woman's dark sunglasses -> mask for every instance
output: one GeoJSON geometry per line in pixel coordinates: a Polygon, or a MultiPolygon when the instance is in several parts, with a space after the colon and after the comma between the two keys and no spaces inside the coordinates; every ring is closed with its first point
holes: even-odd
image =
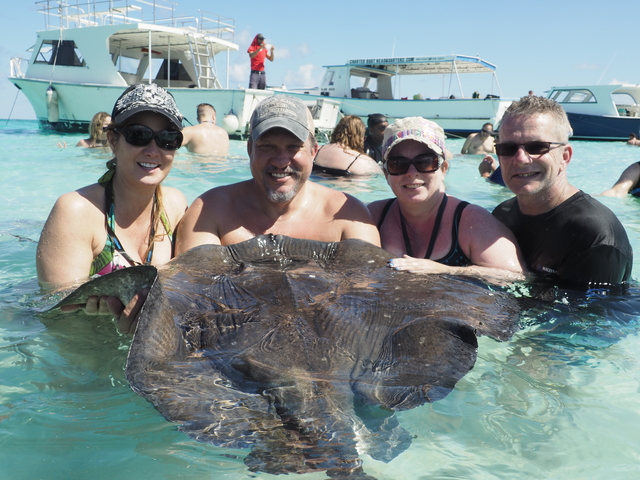
{"type": "Polygon", "coordinates": [[[437,171],[441,165],[440,159],[437,155],[431,154],[422,154],[411,159],[401,156],[389,157],[385,164],[385,168],[390,175],[402,175],[407,173],[411,165],[414,165],[415,169],[420,173],[432,173],[437,171]]]}
{"type": "Polygon", "coordinates": [[[183,140],[183,136],[181,132],[177,130],[172,130],[166,129],[159,132],[156,132],[148,126],[136,124],[132,124],[124,127],[115,129],[118,133],[122,134],[127,142],[132,145],[141,147],[147,145],[154,139],[159,148],[167,150],[176,150],[180,148],[183,140]]]}
{"type": "Polygon", "coordinates": [[[539,156],[549,153],[549,151],[560,146],[566,145],[565,143],[555,142],[531,141],[523,144],[509,143],[499,143],[495,145],[496,152],[498,156],[512,156],[516,155],[520,147],[523,147],[526,153],[530,155],[539,156]]]}

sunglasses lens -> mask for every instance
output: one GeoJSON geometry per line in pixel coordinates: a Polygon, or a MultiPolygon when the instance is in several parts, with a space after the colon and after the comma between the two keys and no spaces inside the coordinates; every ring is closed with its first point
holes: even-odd
{"type": "Polygon", "coordinates": [[[533,155],[540,155],[545,154],[549,152],[550,146],[549,142],[533,141],[535,142],[530,142],[524,145],[525,150],[528,154],[533,155]]]}
{"type": "Polygon", "coordinates": [[[392,157],[387,160],[386,166],[388,173],[392,175],[398,175],[403,174],[407,172],[411,164],[410,160],[404,157],[392,157]]]}
{"type": "Polygon", "coordinates": [[[170,150],[177,150],[182,145],[183,136],[181,132],[176,130],[163,130],[156,135],[156,141],[159,147],[163,149],[170,150]]]}
{"type": "Polygon", "coordinates": [[[425,155],[419,155],[413,159],[409,159],[405,157],[389,157],[386,165],[387,171],[390,175],[401,175],[407,173],[411,165],[413,165],[419,173],[432,173],[438,170],[440,166],[439,161],[437,156],[427,154],[425,155]]]}
{"type": "Polygon", "coordinates": [[[500,156],[515,156],[520,146],[523,147],[527,154],[532,155],[537,155],[537,156],[549,153],[551,145],[551,142],[533,141],[523,144],[516,144],[512,143],[498,144],[496,146],[496,153],[500,156]]]}
{"type": "Polygon", "coordinates": [[[183,140],[183,136],[181,132],[177,130],[162,130],[156,134],[151,128],[144,125],[129,125],[120,132],[124,135],[126,141],[130,144],[136,146],[146,146],[155,138],[156,143],[160,148],[168,150],[177,150],[181,145],[183,140]]]}
{"type": "Polygon", "coordinates": [[[437,156],[426,155],[422,155],[414,158],[413,163],[415,167],[418,172],[425,173],[430,173],[436,171],[439,167],[439,162],[437,156]]]}
{"type": "Polygon", "coordinates": [[[514,156],[517,152],[519,148],[519,145],[515,144],[496,144],[495,147],[496,149],[496,153],[500,156],[514,156]]]}
{"type": "Polygon", "coordinates": [[[126,141],[130,144],[136,146],[145,146],[149,144],[154,137],[154,133],[152,129],[143,125],[129,125],[122,132],[124,136],[126,141]]]}

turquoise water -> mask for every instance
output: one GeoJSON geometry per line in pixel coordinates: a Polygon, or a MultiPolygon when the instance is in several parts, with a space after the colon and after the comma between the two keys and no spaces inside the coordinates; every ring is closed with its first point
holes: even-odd
{"type": "MultiPolygon", "coordinates": [[[[34,313],[51,302],[42,296],[37,284],[34,259],[38,235],[53,203],[60,194],[94,182],[104,169],[105,155],[76,148],[58,149],[55,144],[63,139],[73,146],[81,136],[41,133],[33,121],[0,122],[0,140],[2,145],[0,203],[0,479],[162,479],[277,478],[267,474],[250,474],[242,462],[246,451],[222,449],[192,441],[163,419],[151,404],[131,391],[122,373],[130,338],[117,335],[109,321],[73,322],[50,331],[34,313]]],[[[477,365],[444,400],[398,414],[402,424],[414,437],[411,448],[386,465],[363,455],[365,470],[380,479],[627,479],[640,477],[640,384],[637,284],[626,297],[572,298],[548,310],[531,312],[532,325],[519,331],[511,341],[503,343],[481,337],[477,365]]],[[[618,143],[574,142],[575,155],[568,172],[572,183],[594,195],[610,187],[626,165],[640,160],[640,148],[618,143]]],[[[181,189],[190,201],[207,188],[249,178],[245,142],[232,141],[232,154],[225,160],[209,160],[180,152],[167,183],[181,189]]],[[[487,183],[476,174],[480,156],[454,157],[447,181],[448,193],[490,208],[511,195],[503,188],[487,183]]],[[[635,279],[640,278],[640,226],[637,219],[640,199],[602,199],[623,221],[636,253],[635,279]]],[[[349,192],[366,202],[391,196],[382,176],[364,181],[320,181],[349,192]]],[[[452,152],[459,151],[463,141],[454,139],[447,144],[452,152]]],[[[298,477],[304,479],[327,478],[322,472],[298,477]]]]}

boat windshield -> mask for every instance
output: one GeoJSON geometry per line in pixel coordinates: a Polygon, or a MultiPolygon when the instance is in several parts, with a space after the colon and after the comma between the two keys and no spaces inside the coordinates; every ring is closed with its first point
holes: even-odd
{"type": "Polygon", "coordinates": [[[85,62],[82,55],[76,45],[75,41],[71,40],[43,40],[34,63],[41,63],[51,65],[85,67],[85,62]]]}

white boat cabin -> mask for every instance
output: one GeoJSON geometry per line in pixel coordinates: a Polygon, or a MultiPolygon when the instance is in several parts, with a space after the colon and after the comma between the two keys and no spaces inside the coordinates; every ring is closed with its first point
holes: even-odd
{"type": "Polygon", "coordinates": [[[591,115],[629,117],[640,117],[640,85],[594,85],[588,86],[553,87],[546,96],[561,104],[568,113],[578,113],[591,115]]]}
{"type": "MultiPolygon", "coordinates": [[[[460,98],[466,98],[463,91],[459,75],[473,73],[491,73],[497,89],[498,95],[488,94],[492,98],[498,98],[500,90],[495,72],[496,66],[476,57],[457,55],[446,55],[444,56],[404,57],[350,60],[346,65],[325,66],[326,71],[319,89],[320,95],[332,97],[376,99],[389,100],[395,99],[393,81],[403,76],[436,75],[450,75],[456,82],[460,98]]],[[[414,100],[423,100],[421,95],[415,95],[414,100]]],[[[470,98],[478,98],[476,91],[470,98]]],[[[449,94],[443,98],[450,98],[449,94]]]]}
{"type": "Polygon", "coordinates": [[[117,86],[125,86],[148,81],[167,88],[223,88],[216,72],[215,57],[218,53],[238,50],[238,46],[232,42],[235,27],[234,20],[213,15],[201,11],[199,17],[177,17],[173,9],[175,4],[162,0],[157,0],[152,3],[134,0],[92,0],[74,4],[49,0],[37,3],[45,17],[45,30],[39,32],[26,75],[30,79],[52,79],[62,82],[117,86]]]}

